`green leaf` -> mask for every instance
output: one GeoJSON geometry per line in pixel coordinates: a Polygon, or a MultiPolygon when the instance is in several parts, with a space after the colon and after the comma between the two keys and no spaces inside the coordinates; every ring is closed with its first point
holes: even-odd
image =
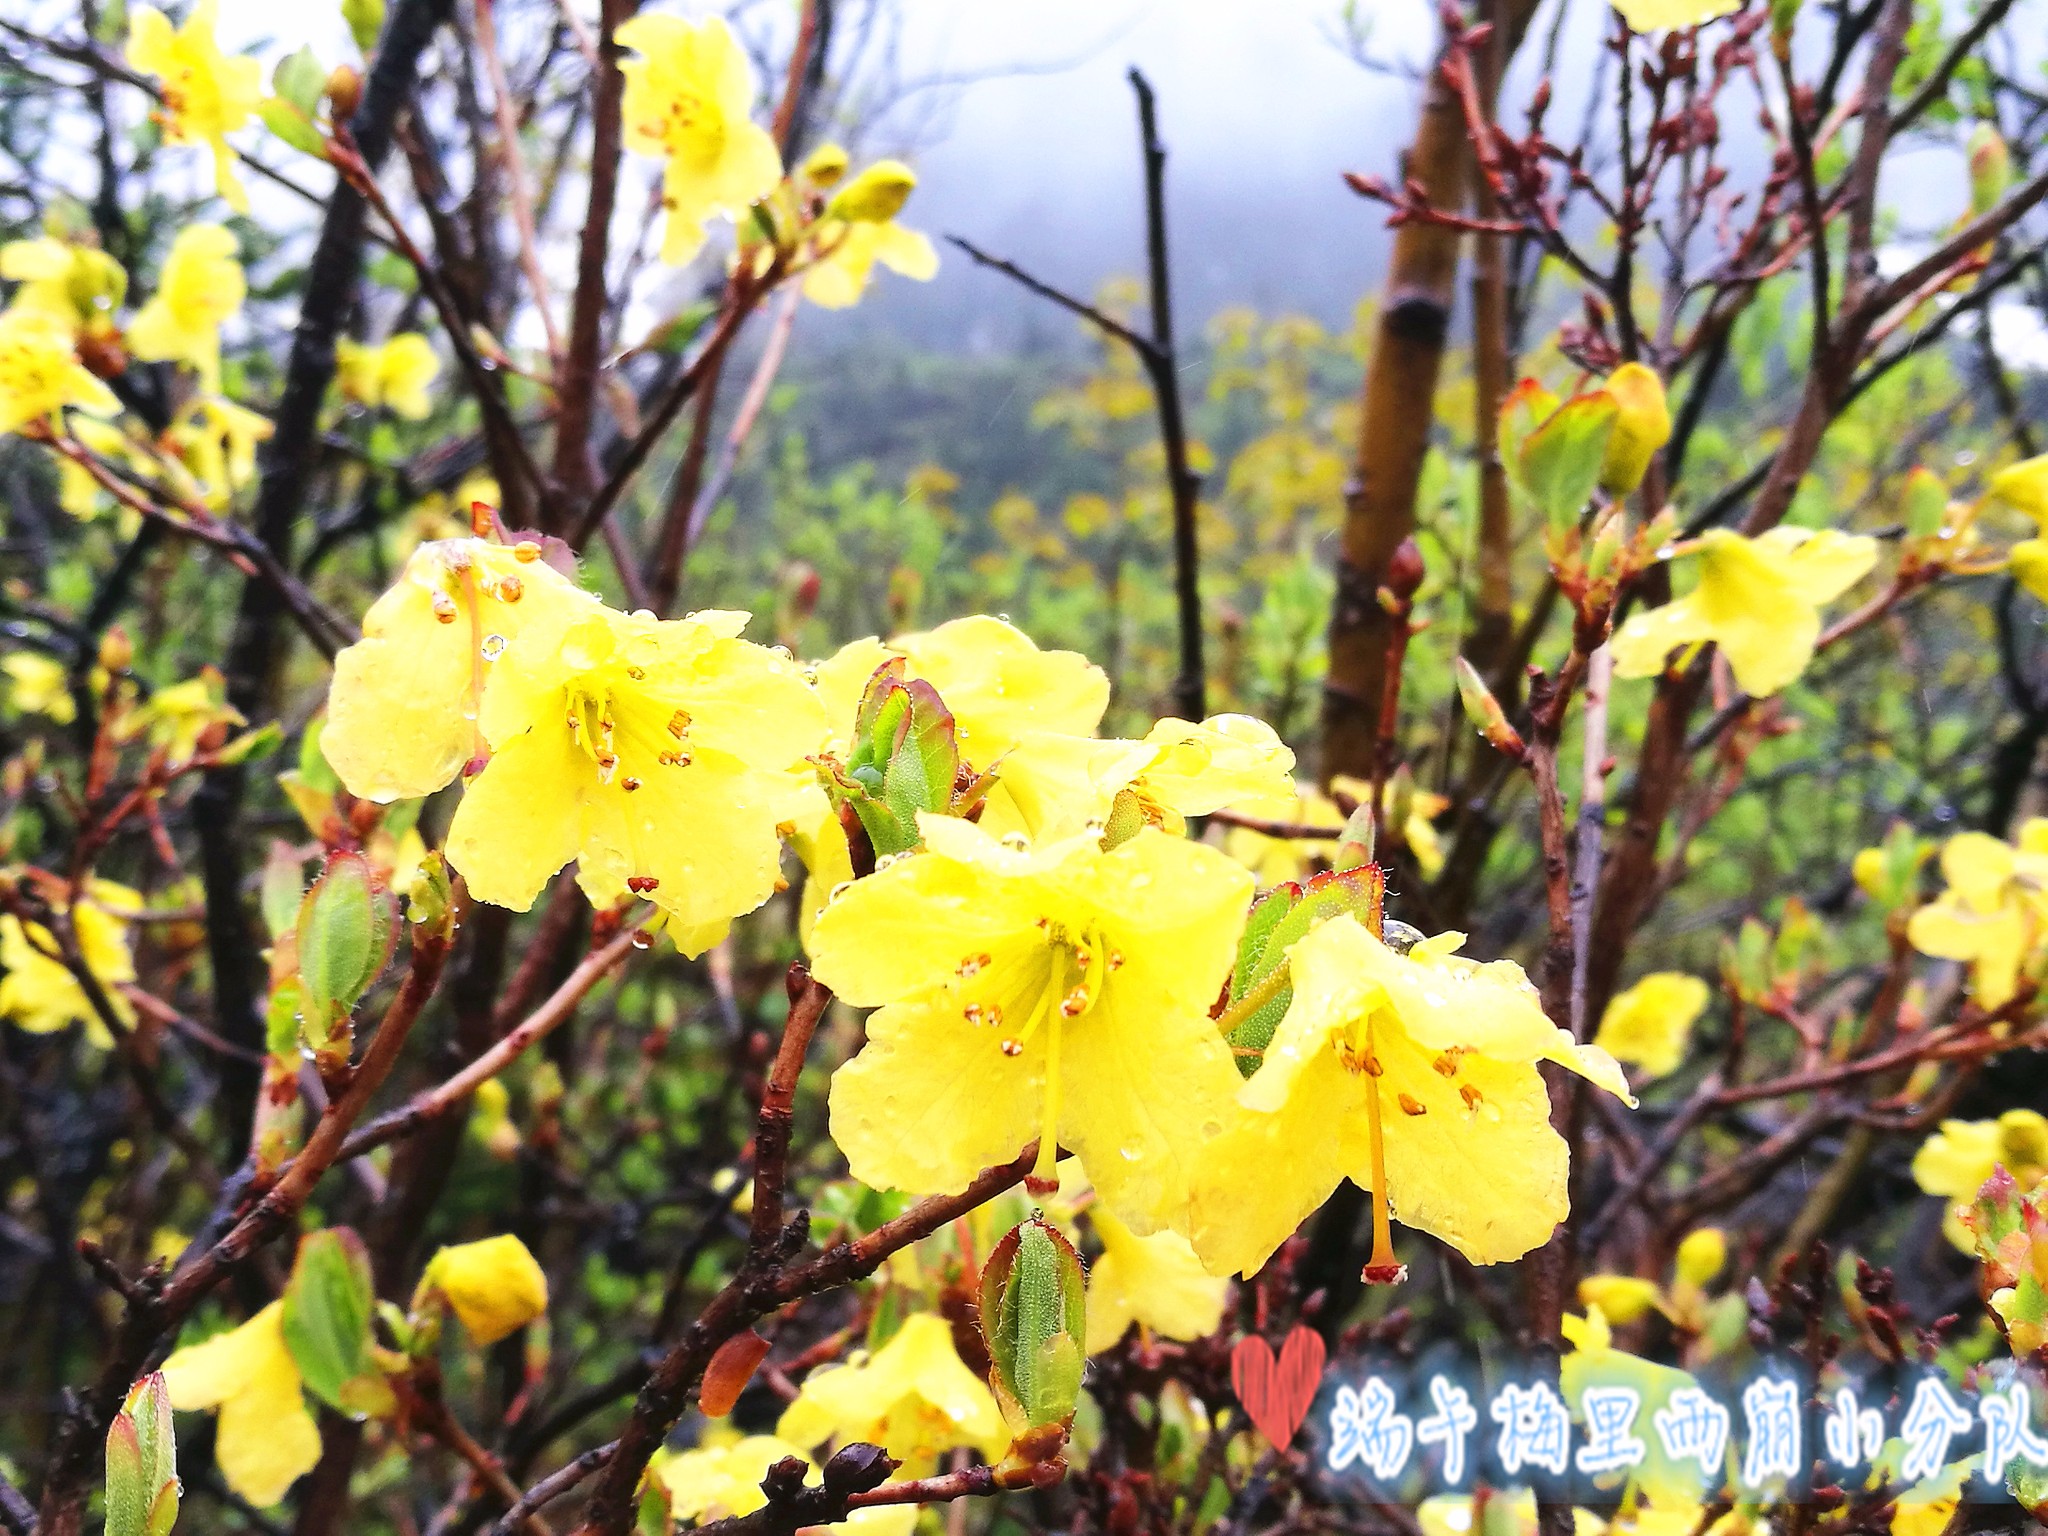
{"type": "Polygon", "coordinates": [[[1600,392],[1579,396],[1565,402],[1522,442],[1509,467],[1526,497],[1541,510],[1552,528],[1575,526],[1595,490],[1617,415],[1617,405],[1610,395],[1600,392]]]}
{"type": "Polygon", "coordinates": [[[267,128],[278,138],[294,148],[323,160],[328,156],[325,138],[311,118],[292,103],[279,97],[271,97],[259,102],[257,113],[267,128]]]}
{"type": "Polygon", "coordinates": [[[1035,1216],[1009,1232],[991,1254],[981,1278],[981,1323],[991,1362],[991,1385],[1006,1419],[1017,1432],[1068,1421],[1078,1401],[1084,1362],[1082,1343],[1085,1333],[1085,1275],[1078,1253],[1058,1231],[1035,1216]]]}
{"type": "Polygon", "coordinates": [[[135,1384],[109,1430],[107,1439],[106,1536],[166,1536],[176,1518],[180,1491],[176,1470],[175,1440],[169,1394],[161,1373],[152,1373],[135,1384]]]}
{"type": "Polygon", "coordinates": [[[389,961],[397,938],[396,900],[364,856],[351,850],[331,853],[324,871],[302,900],[295,930],[306,1040],[325,1066],[348,1060],[348,1014],[389,961]]]}
{"type": "Polygon", "coordinates": [[[327,87],[328,71],[321,65],[310,46],[305,46],[280,60],[273,71],[272,86],[277,98],[297,109],[301,115],[310,120],[318,109],[327,87]]]}
{"type": "Polygon", "coordinates": [[[390,1408],[391,1392],[374,1364],[371,1324],[375,1295],[368,1255],[359,1237],[347,1228],[314,1231],[303,1239],[283,1299],[282,1328],[285,1340],[307,1389],[328,1405],[359,1416],[390,1408]]]}
{"type": "Polygon", "coordinates": [[[385,0],[341,0],[341,15],[359,49],[367,56],[375,47],[382,29],[386,11],[385,0]]]}

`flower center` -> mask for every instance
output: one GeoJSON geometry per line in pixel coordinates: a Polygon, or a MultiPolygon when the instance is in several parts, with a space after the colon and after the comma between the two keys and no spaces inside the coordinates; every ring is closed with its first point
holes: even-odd
{"type": "Polygon", "coordinates": [[[1019,1058],[1042,1031],[1045,1039],[1045,1084],[1037,1158],[1026,1185],[1035,1193],[1044,1194],[1057,1187],[1058,1129],[1062,1105],[1061,1050],[1064,1029],[1098,1008],[1106,992],[1109,979],[1123,964],[1123,956],[1095,929],[1077,931],[1043,916],[1036,921],[1045,942],[1024,945],[998,963],[985,953],[965,956],[955,972],[962,981],[974,982],[977,999],[963,1004],[962,1015],[968,1024],[1006,1029],[999,1046],[1006,1057],[1019,1058]]]}

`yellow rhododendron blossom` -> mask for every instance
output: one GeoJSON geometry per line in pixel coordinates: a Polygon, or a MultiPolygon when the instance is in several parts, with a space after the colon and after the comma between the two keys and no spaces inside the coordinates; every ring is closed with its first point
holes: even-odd
{"type": "Polygon", "coordinates": [[[1093,834],[1019,849],[967,822],[924,814],[918,817],[926,848],[854,884],[821,912],[810,934],[814,974],[851,1004],[882,1007],[867,1022],[867,1045],[833,1077],[830,1131],[856,1176],[873,1186],[928,1194],[958,1192],[984,1167],[1012,1159],[1036,1137],[1039,1182],[1052,1184],[1057,1147],[1081,1157],[1100,1196],[1135,1231],[1150,1232],[1183,1216],[1189,1179],[1204,1136],[1220,1127],[1239,1076],[1209,1013],[1229,969],[1253,884],[1248,873],[1215,850],[1148,828],[1107,853],[1093,834]]]}
{"type": "Polygon", "coordinates": [[[600,907],[633,893],[669,913],[677,946],[692,955],[719,941],[729,920],[756,908],[776,890],[780,833],[809,776],[795,772],[825,741],[823,710],[788,657],[738,639],[746,614],[711,611],[668,622],[599,608],[579,614],[564,605],[512,636],[483,691],[478,721],[491,758],[467,786],[447,836],[446,853],[478,899],[525,911],[556,872],[573,859],[585,894],[600,907]]]}
{"type": "Polygon", "coordinates": [[[217,668],[206,666],[197,677],[154,691],[137,710],[129,726],[131,734],[145,735],[153,747],[164,752],[170,762],[188,762],[195,756],[201,736],[218,723],[234,727],[246,723],[241,713],[226,702],[226,681],[217,668]]]}
{"type": "Polygon", "coordinates": [[[1646,976],[1609,1002],[1593,1042],[1618,1060],[1640,1067],[1648,1078],[1662,1077],[1677,1069],[1685,1059],[1691,1031],[1708,1004],[1710,993],[1705,981],[1685,973],[1661,972],[1646,976]]]}
{"type": "MultiPolygon", "coordinates": [[[[110,1032],[79,980],[59,958],[57,938],[43,925],[0,914],[0,1015],[30,1033],[53,1033],[75,1022],[84,1025],[88,1039],[103,1049],[114,1044],[110,1032]]],[[[107,880],[93,880],[84,899],[72,904],[70,915],[80,957],[99,985],[117,1019],[132,1026],[134,1011],[118,987],[137,979],[127,935],[131,916],[144,904],[139,892],[107,880]]]]}
{"type": "Polygon", "coordinates": [[[954,718],[956,744],[963,760],[986,769],[1033,730],[1092,737],[1109,702],[1108,675],[1078,652],[1039,649],[1028,636],[999,618],[970,615],[928,631],[898,636],[885,643],[872,637],[851,642],[815,668],[815,684],[835,733],[850,732],[861,698],[875,670],[894,655],[906,658],[906,677],[925,680],[937,690],[954,718]]]}
{"type": "Polygon", "coordinates": [[[10,709],[18,715],[41,715],[60,725],[69,725],[76,718],[76,705],[70,689],[68,668],[54,657],[27,651],[18,651],[0,659],[0,670],[8,679],[7,701],[10,709]]]}
{"type": "Polygon", "coordinates": [[[127,275],[117,260],[95,247],[47,236],[10,242],[0,248],[0,277],[21,284],[9,301],[11,308],[44,313],[72,332],[111,330],[113,317],[126,293],[127,275]]]}
{"type": "Polygon", "coordinates": [[[1139,1237],[1107,1210],[1099,1206],[1090,1209],[1091,1222],[1104,1250],[1089,1268],[1087,1281],[1085,1350],[1090,1356],[1116,1344],[1133,1323],[1171,1340],[1192,1340],[1206,1337],[1220,1326],[1229,1291],[1229,1280],[1209,1275],[1185,1237],[1176,1232],[1162,1231],[1139,1237]]]}
{"type": "Polygon", "coordinates": [[[173,1353],[161,1367],[173,1408],[219,1410],[215,1457],[229,1488],[252,1504],[264,1508],[280,1501],[295,1480],[314,1466],[320,1456],[319,1430],[305,1402],[300,1373],[286,1344],[282,1330],[283,1302],[270,1303],[238,1328],[173,1353]]]}
{"type": "Polygon", "coordinates": [[[884,160],[864,169],[832,199],[810,237],[817,254],[803,277],[803,293],[823,308],[850,308],[863,294],[877,262],[913,280],[928,281],[937,274],[938,256],[928,237],[894,222],[916,184],[915,174],[899,160],[884,160]]]}
{"type": "Polygon", "coordinates": [[[246,294],[246,280],[236,256],[237,244],[234,235],[222,225],[200,224],[181,229],[167,257],[156,292],[131,321],[126,334],[129,351],[143,361],[180,361],[196,369],[207,392],[218,393],[220,386],[220,326],[239,311],[246,294]]]}
{"type": "Polygon", "coordinates": [[[367,408],[384,408],[408,420],[421,420],[431,413],[432,403],[427,391],[441,367],[429,340],[418,332],[402,332],[379,344],[364,344],[345,338],[336,343],[336,380],[344,397],[367,408]]]}
{"type": "Polygon", "coordinates": [[[61,322],[41,310],[12,308],[0,314],[0,434],[18,432],[32,424],[55,424],[66,406],[102,416],[117,415],[120,403],[104,383],[77,360],[72,332],[61,322]]]}
{"type": "Polygon", "coordinates": [[[484,746],[476,725],[482,692],[508,642],[539,617],[555,625],[563,612],[579,616],[596,612],[599,601],[545,561],[539,544],[500,545],[473,537],[424,543],[416,548],[396,583],[367,610],[361,639],[337,655],[321,749],[346,788],[357,797],[383,803],[426,796],[453,780],[484,746]]]}
{"type": "Polygon", "coordinates": [[[695,24],[673,15],[643,14],[623,22],[616,30],[617,44],[638,54],[619,65],[625,80],[623,111],[627,143],[639,153],[666,158],[662,198],[666,222],[660,258],[673,266],[687,262],[703,246],[705,220],[717,214],[737,221],[778,183],[783,169],[772,137],[750,119],[756,93],[752,66],[724,20],[716,17],[695,24]]]}
{"type": "Polygon", "coordinates": [[[1326,837],[1317,839],[1276,838],[1251,828],[1233,826],[1225,832],[1224,851],[1253,872],[1261,889],[1305,878],[1316,858],[1331,855],[1347,818],[1337,803],[1311,785],[1296,783],[1292,798],[1260,808],[1260,819],[1285,824],[1328,829],[1326,837]]]}
{"type": "Polygon", "coordinates": [[[877,264],[915,281],[929,281],[938,274],[938,255],[928,236],[892,221],[832,224],[819,238],[826,247],[823,255],[803,274],[802,291],[805,297],[822,308],[841,309],[853,306],[863,295],[877,264]]]}
{"type": "Polygon", "coordinates": [[[680,1453],[659,1453],[649,1470],[668,1489],[673,1518],[694,1524],[750,1514],[766,1505],[767,1499],[760,1485],[769,1467],[789,1457],[814,1467],[801,1448],[773,1435],[753,1435],[740,1438],[726,1438],[680,1453]]]}
{"type": "MultiPolygon", "coordinates": [[[[1193,1244],[1213,1273],[1254,1273],[1345,1176],[1376,1193],[1375,1213],[1434,1234],[1477,1264],[1513,1260],[1544,1242],[1567,1213],[1568,1146],[1549,1124],[1549,1097],[1536,1063],[1553,1060],[1632,1104],[1620,1066],[1600,1048],[1578,1044],[1545,1016],[1527,976],[1512,962],[1475,963],[1454,956],[1463,935],[1445,934],[1398,955],[1347,914],[1325,922],[1289,950],[1293,997],[1259,1068],[1238,1092],[1239,1113],[1226,1133],[1208,1145],[1194,1193],[1193,1244]]],[[[1392,1259],[1377,1239],[1375,1267],[1392,1259]]]]}
{"type": "Polygon", "coordinates": [[[1613,0],[1614,7],[1634,32],[1649,32],[1696,26],[1730,14],[1740,8],[1742,0],[1613,0]]]}
{"type": "Polygon", "coordinates": [[[2016,846],[1980,832],[1965,832],[1949,839],[1939,857],[1946,888],[1936,900],[1912,913],[1906,932],[1912,947],[1930,956],[1971,963],[1971,992],[1979,1007],[1990,1011],[2004,1006],[2017,993],[2021,969],[2041,938],[2044,914],[2048,914],[2048,818],[2036,817],[2022,825],[2016,846]]]}
{"type": "Polygon", "coordinates": [[[440,1249],[429,1263],[420,1282],[422,1291],[436,1291],[443,1296],[479,1348],[490,1346],[544,1314],[548,1298],[546,1275],[519,1237],[503,1234],[485,1239],[440,1249]]]}
{"type": "Polygon", "coordinates": [[[2015,463],[1994,474],[1987,483],[1986,492],[1989,497],[2010,506],[2035,520],[2037,524],[2048,526],[2048,455],[2039,455],[2015,463]]]}
{"type": "Polygon", "coordinates": [[[776,1426],[780,1439],[805,1447],[860,1441],[879,1445],[903,1464],[898,1476],[917,1477],[932,1474],[943,1454],[958,1446],[972,1446],[993,1462],[1006,1451],[1011,1438],[988,1386],[962,1362],[954,1345],[950,1324],[934,1313],[911,1314],[879,1350],[812,1371],[776,1426]]]}
{"type": "Polygon", "coordinates": [[[1576,1293],[1581,1304],[1597,1310],[1603,1317],[1616,1324],[1625,1325],[1635,1322],[1662,1305],[1662,1290],[1655,1282],[1628,1275],[1610,1274],[1593,1274],[1580,1279],[1576,1293]]]}
{"type": "Polygon", "coordinates": [[[2031,1191],[2048,1179],[2048,1118],[2031,1109],[2013,1109],[1994,1120],[1947,1120],[1918,1150],[1910,1167],[1915,1181],[1924,1193],[1943,1197],[1948,1203],[1942,1228],[1953,1244],[1965,1252],[1974,1251],[1974,1240],[1960,1218],[1998,1167],[2007,1169],[2023,1193],[2031,1191]]]}
{"type": "Polygon", "coordinates": [[[1196,724],[1172,718],[1158,722],[1142,741],[1110,740],[1032,731],[996,763],[997,779],[981,824],[998,833],[1015,829],[1039,840],[1076,831],[1088,822],[1108,819],[1121,792],[1130,791],[1148,821],[1176,834],[1184,829],[1184,817],[1209,814],[1226,806],[1247,805],[1262,814],[1292,805],[1294,754],[1265,723],[1243,714],[1226,714],[1196,724]]]}
{"type": "Polygon", "coordinates": [[[1689,595],[1630,618],[1611,639],[1617,677],[1655,677],[1672,649],[1702,642],[1718,643],[1740,687],[1757,698],[1777,693],[1798,677],[1812,657],[1821,631],[1819,610],[1866,575],[1876,560],[1877,544],[1868,536],[1780,527],[1752,539],[1724,529],[1707,530],[1692,547],[1699,557],[1699,580],[1689,595]]]}
{"type": "Polygon", "coordinates": [[[214,35],[218,0],[198,0],[183,26],[174,30],[166,15],[150,7],[140,7],[132,14],[125,59],[135,70],[158,77],[163,100],[162,121],[167,142],[174,144],[206,143],[212,151],[217,191],[237,213],[249,211],[247,195],[233,169],[233,155],[224,137],[246,125],[262,100],[262,65],[255,58],[223,54],[214,35]]]}
{"type": "Polygon", "coordinates": [[[255,483],[257,445],[274,435],[273,422],[225,397],[209,395],[198,398],[167,434],[196,482],[199,496],[210,508],[221,509],[231,503],[237,491],[255,483]]]}

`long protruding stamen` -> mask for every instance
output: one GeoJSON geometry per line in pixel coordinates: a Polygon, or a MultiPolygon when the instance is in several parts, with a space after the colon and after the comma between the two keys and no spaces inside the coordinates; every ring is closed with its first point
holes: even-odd
{"type": "Polygon", "coordinates": [[[1063,1016],[1058,1006],[1066,985],[1068,968],[1064,950],[1054,949],[1043,988],[1025,1032],[1026,1039],[1044,1022],[1047,1030],[1040,1142],[1034,1166],[1026,1181],[1027,1190],[1036,1195],[1046,1195],[1057,1189],[1058,1131],[1062,1101],[1060,1067],[1063,1016]]]}
{"type": "Polygon", "coordinates": [[[1367,1284],[1396,1284],[1406,1279],[1406,1268],[1395,1255],[1391,1238],[1390,1204],[1384,1147],[1380,1086],[1379,1080],[1383,1067],[1372,1051],[1371,1035],[1368,1030],[1364,1060],[1368,1091],[1367,1104],[1372,1181],[1373,1250],[1361,1275],[1367,1284]]]}

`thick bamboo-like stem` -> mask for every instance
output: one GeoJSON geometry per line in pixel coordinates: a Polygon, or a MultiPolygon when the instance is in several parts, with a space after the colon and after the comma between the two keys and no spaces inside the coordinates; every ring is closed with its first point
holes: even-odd
{"type": "MultiPolygon", "coordinates": [[[[1362,397],[1354,473],[1347,494],[1331,623],[1322,726],[1320,774],[1325,786],[1339,773],[1365,777],[1373,765],[1378,707],[1384,693],[1389,619],[1375,598],[1394,552],[1414,530],[1415,495],[1434,420],[1435,394],[1455,299],[1460,237],[1458,230],[1430,220],[1412,220],[1397,228],[1362,397]]],[[[1402,176],[1433,207],[1452,211],[1464,206],[1472,158],[1462,104],[1453,86],[1439,69],[1432,72],[1414,140],[1403,161],[1402,176]]],[[[1506,0],[1504,26],[1497,29],[1503,69],[1525,32],[1535,6],[1529,0],[1506,0]]]]}

